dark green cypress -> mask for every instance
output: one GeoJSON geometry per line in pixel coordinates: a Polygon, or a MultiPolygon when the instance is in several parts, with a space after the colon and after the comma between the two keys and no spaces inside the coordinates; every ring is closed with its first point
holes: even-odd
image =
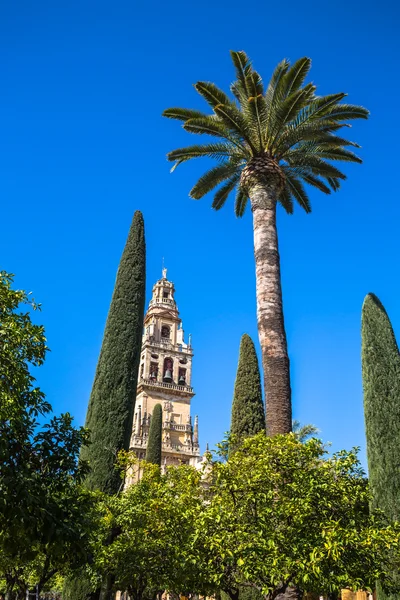
{"type": "MultiPolygon", "coordinates": [[[[390,320],[380,300],[374,294],[368,294],[365,299],[362,311],[362,370],[364,394],[364,403],[369,479],[373,496],[372,505],[382,510],[390,520],[398,520],[400,516],[400,359],[398,347],[390,320]]],[[[383,593],[378,587],[378,600],[395,597],[383,593]]],[[[398,581],[399,574],[393,574],[398,581]]]]}
{"type": "Polygon", "coordinates": [[[253,342],[249,335],[244,334],[241,339],[238,368],[236,377],[232,407],[230,433],[235,436],[237,444],[246,437],[252,436],[265,429],[265,415],[262,397],[260,373],[257,356],[253,342]]]}
{"type": "Polygon", "coordinates": [[[161,404],[156,404],[154,407],[150,424],[149,434],[146,455],[146,461],[157,465],[161,467],[162,441],[162,409],[161,404]]]}
{"type": "Polygon", "coordinates": [[[91,432],[91,444],[82,450],[82,458],[89,461],[91,470],[86,482],[90,489],[98,489],[111,494],[116,493],[121,485],[119,471],[115,468],[116,456],[120,450],[128,450],[132,428],[142,336],[145,293],[145,248],[144,223],[142,213],[137,210],[134,215],[126,243],[118,269],[114,291],[109,311],[86,418],[86,426],[91,432]]]}

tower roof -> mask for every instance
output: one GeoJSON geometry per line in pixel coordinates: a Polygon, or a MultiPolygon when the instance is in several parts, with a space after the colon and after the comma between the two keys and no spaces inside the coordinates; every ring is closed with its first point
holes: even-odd
{"type": "Polygon", "coordinates": [[[175,288],[173,283],[167,279],[167,270],[164,266],[162,272],[162,276],[154,285],[152,291],[152,298],[149,304],[147,315],[151,312],[153,314],[155,310],[159,311],[159,309],[166,310],[174,314],[172,315],[177,318],[179,314],[174,295],[175,295],[175,288]]]}

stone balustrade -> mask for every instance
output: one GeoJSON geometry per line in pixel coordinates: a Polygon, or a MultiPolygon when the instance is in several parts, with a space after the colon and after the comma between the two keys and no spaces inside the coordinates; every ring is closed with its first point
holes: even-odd
{"type": "Polygon", "coordinates": [[[144,383],[145,385],[149,385],[153,386],[160,387],[167,389],[179,391],[192,393],[193,392],[193,388],[189,386],[163,382],[145,378],[141,378],[143,379],[140,379],[140,383],[144,383]]]}

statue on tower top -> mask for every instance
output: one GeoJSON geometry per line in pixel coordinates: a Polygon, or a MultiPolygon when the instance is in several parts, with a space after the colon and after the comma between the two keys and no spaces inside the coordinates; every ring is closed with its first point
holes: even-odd
{"type": "Polygon", "coordinates": [[[162,270],[162,278],[165,279],[167,278],[167,268],[163,267],[162,270]]]}

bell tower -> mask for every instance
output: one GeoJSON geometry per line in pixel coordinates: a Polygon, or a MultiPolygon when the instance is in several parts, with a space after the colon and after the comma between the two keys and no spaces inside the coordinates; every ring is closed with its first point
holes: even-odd
{"type": "Polygon", "coordinates": [[[162,455],[162,466],[184,463],[194,465],[199,461],[198,422],[197,416],[193,427],[190,408],[194,393],[191,383],[193,354],[190,336],[187,344],[184,340],[184,332],[175,299],[175,285],[167,279],[167,269],[163,268],[162,277],[153,287],[151,300],[144,319],[144,327],[135,410],[131,440],[131,448],[141,460],[145,458],[150,422],[153,409],[158,402],[163,408],[162,455]]]}

